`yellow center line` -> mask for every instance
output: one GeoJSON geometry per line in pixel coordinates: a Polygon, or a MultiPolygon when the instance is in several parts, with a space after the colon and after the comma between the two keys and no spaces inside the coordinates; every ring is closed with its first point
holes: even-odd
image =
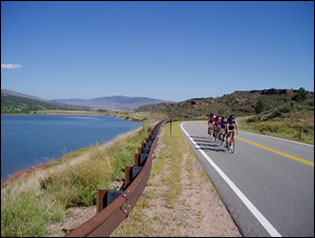
{"type": "MultiPolygon", "coordinates": [[[[262,145],[258,144],[242,138],[235,136],[235,138],[242,141],[250,144],[264,149],[275,153],[286,157],[297,161],[314,167],[314,162],[309,161],[292,155],[276,150],[262,145]]],[[[206,128],[208,127],[201,123],[202,126],[206,128]]]]}

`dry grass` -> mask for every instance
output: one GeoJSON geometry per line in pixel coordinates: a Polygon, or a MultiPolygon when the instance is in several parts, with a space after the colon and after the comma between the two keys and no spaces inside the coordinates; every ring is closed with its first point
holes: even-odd
{"type": "Polygon", "coordinates": [[[43,236],[47,225],[52,222],[60,221],[64,218],[67,211],[66,208],[84,205],[85,206],[94,206],[96,202],[96,195],[97,189],[104,189],[108,188],[109,183],[115,179],[122,180],[124,175],[123,171],[124,167],[133,163],[135,153],[151,130],[151,126],[145,125],[144,127],[136,130],[125,135],[118,136],[114,141],[104,145],[97,145],[88,149],[84,149],[71,155],[66,155],[58,161],[53,161],[35,175],[15,183],[14,182],[2,190],[1,195],[1,232],[2,236],[43,236]]]}

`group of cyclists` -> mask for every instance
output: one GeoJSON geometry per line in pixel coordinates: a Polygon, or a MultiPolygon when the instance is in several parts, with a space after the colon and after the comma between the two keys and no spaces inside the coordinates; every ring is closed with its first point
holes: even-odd
{"type": "Polygon", "coordinates": [[[223,116],[219,115],[215,115],[214,113],[211,113],[208,119],[208,134],[216,140],[221,141],[221,145],[226,137],[226,145],[227,149],[232,149],[231,147],[234,140],[235,128],[238,135],[239,129],[238,124],[236,120],[234,115],[230,115],[227,119],[223,116]]]}

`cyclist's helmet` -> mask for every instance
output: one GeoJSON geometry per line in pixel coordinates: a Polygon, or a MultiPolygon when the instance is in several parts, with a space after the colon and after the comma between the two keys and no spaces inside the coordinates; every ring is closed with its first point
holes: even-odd
{"type": "Polygon", "coordinates": [[[233,116],[232,114],[230,117],[231,120],[234,120],[235,118],[234,114],[233,116]]]}

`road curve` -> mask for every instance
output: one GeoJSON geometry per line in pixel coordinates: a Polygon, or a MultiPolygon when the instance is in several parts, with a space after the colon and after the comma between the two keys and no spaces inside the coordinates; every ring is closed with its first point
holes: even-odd
{"type": "Polygon", "coordinates": [[[314,237],[314,146],[306,144],[241,131],[236,137],[236,148],[233,155],[215,143],[210,141],[204,121],[182,122],[181,128],[196,156],[209,176],[243,236],[273,236],[314,237]]]}

